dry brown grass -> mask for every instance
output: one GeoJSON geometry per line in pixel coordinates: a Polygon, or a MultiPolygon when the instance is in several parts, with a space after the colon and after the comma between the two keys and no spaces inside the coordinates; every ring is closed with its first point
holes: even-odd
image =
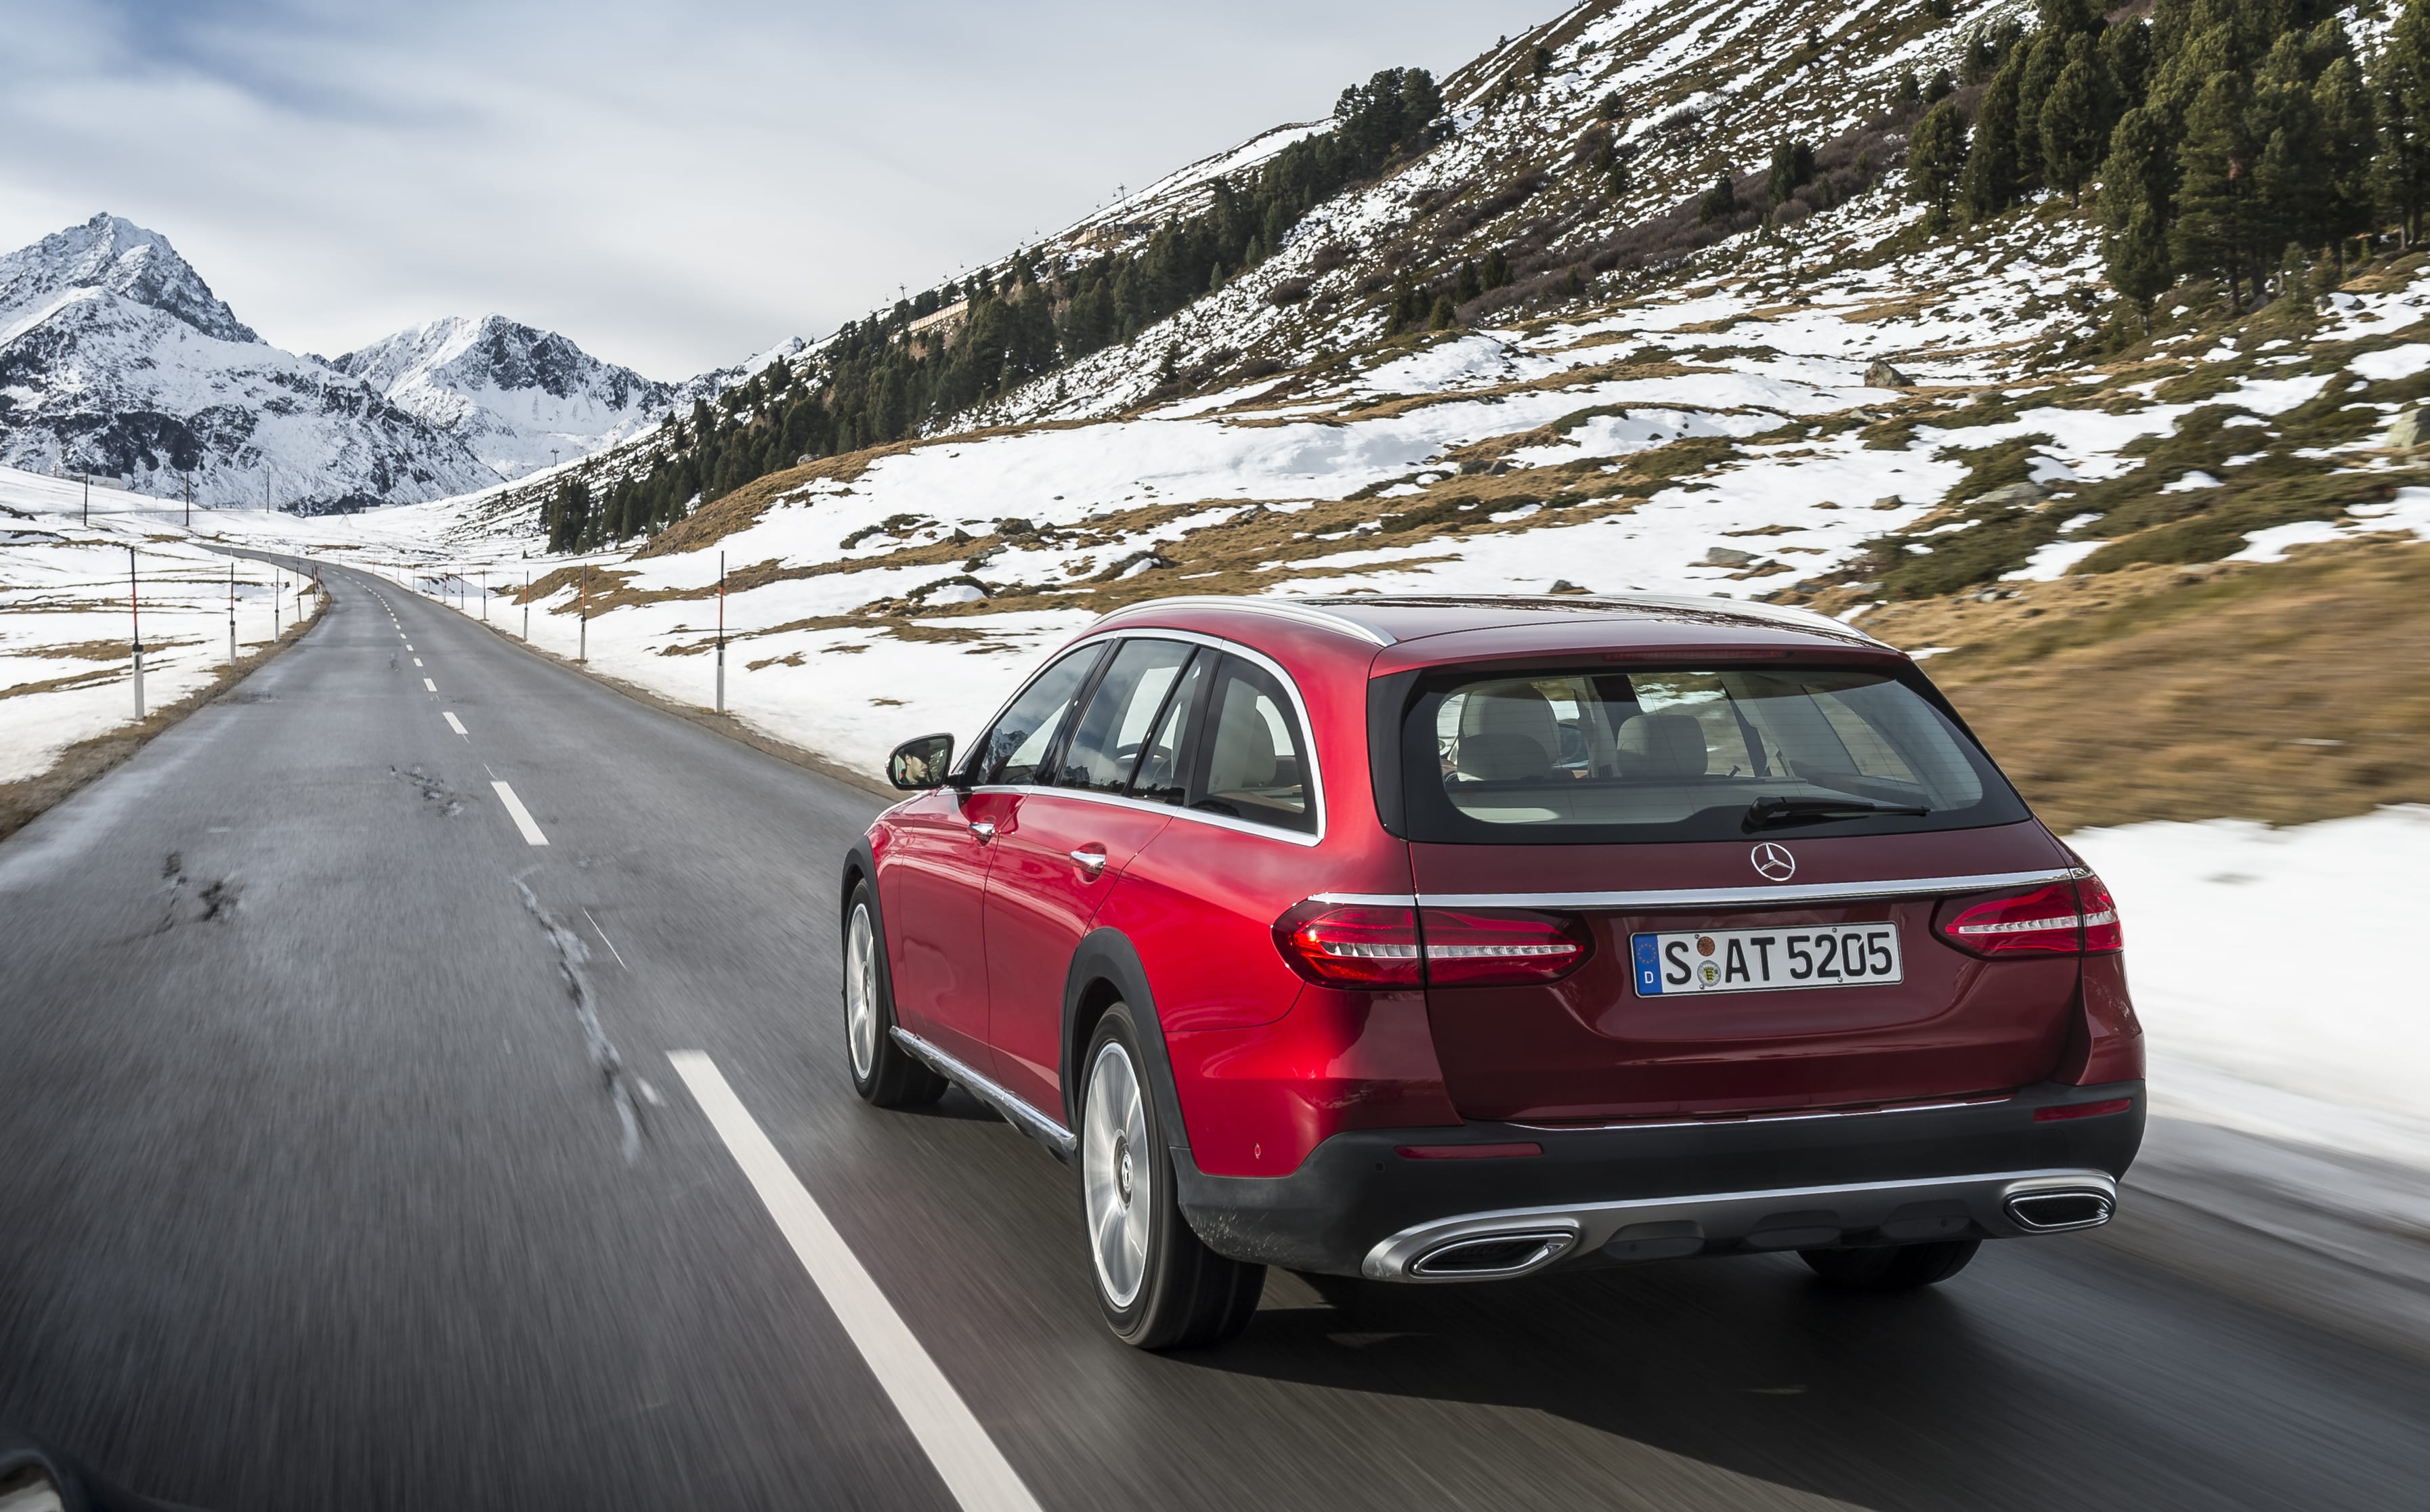
{"type": "Polygon", "coordinates": [[[1861,620],[1868,631],[1906,648],[1955,646],[1926,665],[2038,810],[2056,827],[2231,816],[2286,824],[2366,812],[2378,805],[2430,801],[2430,545],[2376,541],[2315,548],[2282,565],[2153,566],[2024,587],[2019,597],[1987,604],[1962,597],[1889,606],[1861,620]]]}

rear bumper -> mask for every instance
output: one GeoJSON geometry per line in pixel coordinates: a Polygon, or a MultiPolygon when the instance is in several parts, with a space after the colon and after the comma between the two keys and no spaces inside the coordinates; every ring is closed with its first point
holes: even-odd
{"type": "Polygon", "coordinates": [[[1417,1282],[1488,1279],[1548,1269],[1756,1251],[2027,1236],[2099,1225],[2140,1142],[2145,1112],[2142,1082],[2090,1087],[2041,1083],[1997,1103],[1820,1116],[1555,1130],[1504,1123],[1345,1133],[1324,1141],[1292,1175],[1273,1178],[1207,1176],[1175,1151],[1180,1203],[1193,1228],[1209,1246],[1231,1257],[1305,1271],[1417,1282]],[[1506,1158],[1408,1159],[1399,1147],[1537,1143],[1542,1155],[1506,1158]],[[2085,1119],[2037,1120],[2038,1109],[2126,1098],[2129,1110],[2085,1119]]]}

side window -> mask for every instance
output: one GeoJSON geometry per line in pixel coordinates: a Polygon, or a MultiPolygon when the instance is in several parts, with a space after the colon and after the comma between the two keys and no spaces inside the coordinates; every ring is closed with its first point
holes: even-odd
{"type": "Polygon", "coordinates": [[[1041,781],[1040,768],[1104,653],[1104,646],[1090,646],[1072,652],[1048,667],[1020,694],[979,744],[974,768],[975,782],[981,786],[1023,785],[1041,781]]]}
{"type": "Polygon", "coordinates": [[[1194,648],[1184,642],[1140,638],[1122,642],[1095,689],[1058,763],[1055,785],[1110,793],[1125,791],[1158,716],[1194,648]]]}
{"type": "Polygon", "coordinates": [[[1218,655],[1207,651],[1199,653],[1179,678],[1157,719],[1155,733],[1149,739],[1129,790],[1133,797],[1176,806],[1184,803],[1188,764],[1183,748],[1189,723],[1198,703],[1200,690],[1218,655]]]}
{"type": "Polygon", "coordinates": [[[1290,702],[1274,676],[1240,656],[1226,655],[1216,671],[1202,739],[1204,777],[1196,786],[1193,808],[1288,829],[1312,833],[1316,820],[1307,793],[1305,748],[1290,702]]]}

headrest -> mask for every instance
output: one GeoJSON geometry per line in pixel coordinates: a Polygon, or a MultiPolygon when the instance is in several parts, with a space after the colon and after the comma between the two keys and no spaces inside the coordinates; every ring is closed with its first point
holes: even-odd
{"type": "Polygon", "coordinates": [[[1691,715],[1640,713],[1624,720],[1617,733],[1616,743],[1623,776],[1638,778],[1671,778],[1705,775],[1707,771],[1707,749],[1700,722],[1691,715]]]}
{"type": "Polygon", "coordinates": [[[1236,681],[1228,686],[1219,712],[1207,784],[1211,790],[1224,791],[1270,786],[1275,779],[1278,764],[1272,730],[1257,706],[1258,700],[1251,687],[1236,681]]]}

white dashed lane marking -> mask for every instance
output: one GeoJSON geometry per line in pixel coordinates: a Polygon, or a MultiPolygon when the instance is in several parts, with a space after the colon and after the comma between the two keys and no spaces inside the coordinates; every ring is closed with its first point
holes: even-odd
{"type": "Polygon", "coordinates": [[[435,683],[430,677],[424,677],[423,680],[426,691],[435,693],[435,683]]]}
{"type": "Polygon", "coordinates": [[[414,665],[419,668],[424,665],[422,659],[417,656],[413,658],[414,665]]]}
{"type": "Polygon", "coordinates": [[[528,844],[536,847],[546,846],[550,843],[523,803],[506,781],[493,781],[491,785],[516,825],[528,844]]]}
{"type": "Polygon", "coordinates": [[[741,1104],[709,1056],[695,1051],[677,1051],[669,1057],[874,1375],[965,1512],[1039,1512],[1039,1504],[809,1193],[741,1104]]]}
{"type": "Polygon", "coordinates": [[[469,733],[453,711],[442,711],[442,717],[453,732],[469,739],[469,733]]]}

